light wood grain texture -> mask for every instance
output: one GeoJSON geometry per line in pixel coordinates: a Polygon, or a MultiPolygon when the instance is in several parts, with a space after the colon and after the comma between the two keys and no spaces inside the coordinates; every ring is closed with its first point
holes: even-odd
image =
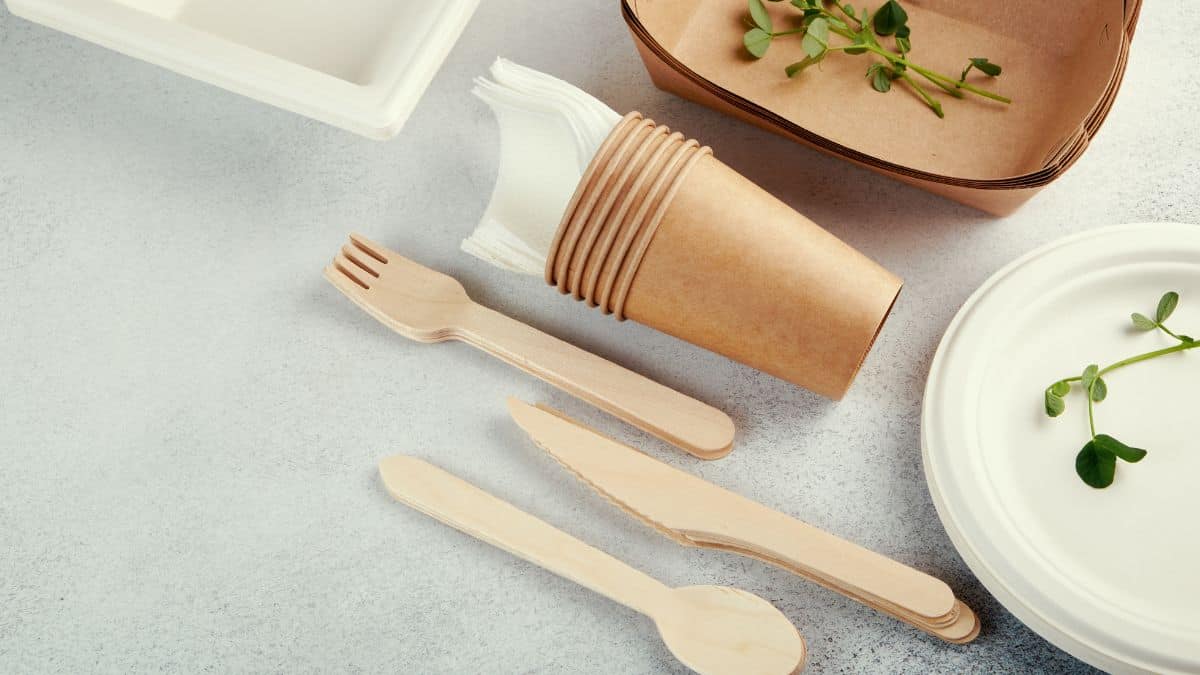
{"type": "Polygon", "coordinates": [[[950,588],[940,580],[667,465],[636,450],[605,437],[553,411],[510,399],[509,408],[514,419],[537,443],[575,475],[625,511],[681,544],[735,552],[774,564],[856,600],[950,642],[968,642],[978,634],[978,621],[973,612],[956,598],[950,588]]]}
{"type": "Polygon", "coordinates": [[[606,596],[653,619],[665,644],[680,661],[698,673],[717,675],[787,675],[802,670],[807,655],[803,639],[789,620],[770,603],[752,594],[730,587],[704,586],[670,588],[639,571],[421,459],[395,455],[380,462],[380,474],[389,492],[398,500],[442,522],[606,596]]]}
{"type": "Polygon", "coordinates": [[[324,271],[325,278],[368,313],[402,335],[418,341],[433,342],[456,339],[467,342],[698,457],[710,460],[725,456],[732,448],[735,428],[731,419],[723,412],[511,318],[473,302],[456,279],[420,265],[361,236],[351,234],[351,240],[324,271]]]}

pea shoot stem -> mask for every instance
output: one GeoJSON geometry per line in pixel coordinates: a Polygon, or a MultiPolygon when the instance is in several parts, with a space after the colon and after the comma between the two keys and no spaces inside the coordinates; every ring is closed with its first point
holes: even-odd
{"type": "MultiPolygon", "coordinates": [[[[1183,339],[1171,333],[1171,335],[1181,340],[1180,344],[1130,357],[1119,361],[1099,370],[1096,377],[1100,377],[1123,367],[1169,354],[1200,348],[1200,341],[1192,342],[1183,341],[1183,339]]],[[[1075,376],[1060,380],[1061,382],[1072,383],[1082,381],[1082,376],[1075,376]]]]}
{"type": "Polygon", "coordinates": [[[1153,318],[1138,312],[1130,315],[1134,327],[1142,332],[1159,330],[1176,340],[1177,344],[1125,358],[1102,368],[1095,364],[1088,365],[1081,375],[1069,377],[1056,381],[1044,390],[1043,395],[1046,415],[1053,418],[1062,415],[1066,408],[1065,397],[1072,391],[1074,383],[1079,383],[1086,398],[1090,439],[1076,455],[1076,472],[1085,483],[1093,488],[1104,489],[1113,483],[1118,459],[1128,463],[1138,463],[1148,455],[1146,450],[1129,446],[1109,435],[1096,433],[1095,404],[1107,399],[1108,389],[1104,376],[1131,365],[1171,354],[1200,348],[1200,341],[1171,331],[1165,324],[1178,305],[1179,293],[1172,291],[1162,295],[1153,318]]]}
{"type": "Polygon", "coordinates": [[[1007,104],[1013,101],[1008,97],[976,87],[968,83],[934,72],[912,63],[908,60],[897,55],[893,55],[885,50],[871,50],[876,51],[890,60],[900,63],[930,79],[937,80],[952,84],[956,87],[986,98],[1007,104]]]}
{"type": "Polygon", "coordinates": [[[1097,435],[1095,426],[1094,411],[1094,404],[1091,393],[1090,391],[1086,392],[1087,396],[1088,411],[1089,425],[1091,436],[1094,439],[1097,435]]]}
{"type": "Polygon", "coordinates": [[[879,58],[883,63],[873,63],[866,73],[872,87],[881,92],[891,91],[891,81],[901,81],[939,117],[944,117],[941,104],[919,80],[923,78],[949,96],[961,99],[968,93],[1005,104],[1012,103],[1010,98],[966,82],[967,75],[974,67],[992,78],[1001,74],[1000,66],[980,57],[973,57],[958,78],[934,71],[909,60],[911,28],[907,25],[908,15],[898,0],[888,0],[873,14],[865,8],[856,11],[850,4],[841,0],[793,0],[791,4],[804,13],[799,27],[774,32],[770,15],[763,0],[748,0],[750,12],[746,23],[749,29],[742,38],[748,52],[756,58],[763,58],[773,39],[793,35],[803,36],[806,58],[789,65],[786,71],[790,78],[808,67],[820,62],[826,53],[836,51],[852,55],[869,54],[879,58]],[[832,46],[827,38],[831,34],[844,38],[849,44],[832,46]],[[896,44],[885,47],[880,38],[893,38],[896,44]]]}
{"type": "Polygon", "coordinates": [[[934,99],[914,80],[907,73],[901,72],[900,76],[924,101],[939,117],[944,117],[940,103],[934,99]]]}

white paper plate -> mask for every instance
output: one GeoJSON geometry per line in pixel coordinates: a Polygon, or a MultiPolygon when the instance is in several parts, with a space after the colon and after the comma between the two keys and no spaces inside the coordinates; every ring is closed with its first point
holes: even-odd
{"type": "Polygon", "coordinates": [[[11,13],[181,73],[263,101],[374,138],[387,139],[397,134],[477,7],[480,0],[442,0],[438,2],[416,2],[412,0],[6,0],[11,13]]]}
{"type": "Polygon", "coordinates": [[[1150,451],[1139,465],[1119,463],[1115,484],[1102,491],[1085,486],[1074,472],[1074,457],[1088,438],[1087,406],[1077,388],[1067,399],[1067,411],[1055,420],[1043,414],[1043,391],[1052,381],[1079,374],[1090,363],[1105,364],[1176,343],[1165,334],[1133,332],[1129,317],[1135,311],[1152,316],[1164,291],[1179,291],[1182,301],[1167,324],[1178,332],[1200,335],[1200,226],[1174,224],[1141,224],[1098,229],[1054,242],[1019,259],[994,275],[968,300],[950,326],[934,358],[923,406],[922,441],[926,475],[937,510],[958,551],[987,588],[1017,617],[1054,644],[1092,665],[1114,672],[1200,672],[1200,349],[1133,365],[1107,376],[1109,398],[1096,406],[1097,431],[1150,451]]]}

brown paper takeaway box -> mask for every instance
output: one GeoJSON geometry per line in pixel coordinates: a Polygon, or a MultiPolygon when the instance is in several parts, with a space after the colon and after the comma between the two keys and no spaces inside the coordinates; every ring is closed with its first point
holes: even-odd
{"type": "MultiPolygon", "coordinates": [[[[986,84],[1013,99],[1011,106],[976,98],[947,101],[945,119],[936,118],[918,99],[902,89],[883,97],[864,83],[867,57],[836,55],[790,81],[783,72],[786,65],[798,59],[799,41],[780,39],[760,62],[752,60],[740,45],[748,6],[744,0],[622,0],[622,11],[652,79],[658,87],[886,175],[996,215],[1009,214],[1068,169],[1079,158],[1105,118],[1121,82],[1141,0],[1061,0],[1052,5],[1057,21],[1045,21],[1046,3],[1033,0],[1011,0],[1001,3],[978,0],[906,0],[916,57],[926,67],[957,74],[968,56],[985,56],[1004,67],[1003,76],[986,84]]],[[[797,14],[788,3],[767,3],[777,26],[790,26],[797,14]]]]}
{"type": "Polygon", "coordinates": [[[633,112],[615,128],[590,163],[564,215],[547,258],[546,281],[620,319],[629,318],[833,398],[841,398],[850,385],[899,292],[901,280],[715,159],[709,149],[633,112]]]}

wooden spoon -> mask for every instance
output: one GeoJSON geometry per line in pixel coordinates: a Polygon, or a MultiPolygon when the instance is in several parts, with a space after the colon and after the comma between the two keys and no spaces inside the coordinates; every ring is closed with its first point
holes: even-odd
{"type": "Polygon", "coordinates": [[[695,586],[672,588],[423,460],[407,456],[385,458],[378,467],[388,491],[398,500],[446,524],[573,581],[652,618],[667,648],[685,665],[698,673],[716,675],[788,675],[802,670],[806,656],[805,641],[788,619],[766,600],[736,588],[713,586],[695,586]]]}

